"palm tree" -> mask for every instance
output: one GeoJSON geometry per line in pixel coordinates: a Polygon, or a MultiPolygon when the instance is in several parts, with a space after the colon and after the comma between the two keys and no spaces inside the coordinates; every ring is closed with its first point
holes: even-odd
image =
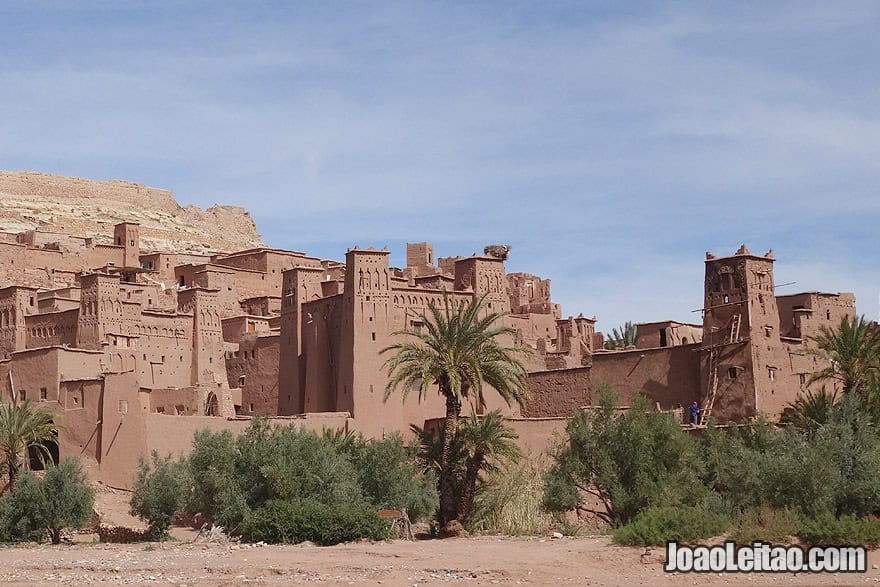
{"type": "Polygon", "coordinates": [[[819,391],[815,392],[808,390],[802,397],[798,397],[794,402],[787,403],[779,422],[790,424],[799,430],[812,432],[829,421],[838,399],[836,392],[828,392],[824,386],[819,391]]]}
{"type": "Polygon", "coordinates": [[[605,344],[605,348],[610,350],[619,349],[624,349],[632,346],[636,346],[637,342],[637,326],[630,321],[626,321],[624,325],[619,328],[614,326],[611,334],[605,344]]]}
{"type": "Polygon", "coordinates": [[[497,469],[496,461],[518,461],[523,454],[515,442],[518,437],[517,432],[505,424],[505,420],[500,410],[493,410],[480,419],[474,412],[462,425],[460,429],[463,447],[467,454],[464,478],[457,518],[463,525],[467,525],[471,514],[481,472],[490,472],[497,469]]]}
{"type": "Polygon", "coordinates": [[[56,440],[59,428],[53,421],[53,415],[41,406],[35,405],[29,400],[20,403],[14,400],[10,402],[0,401],[0,453],[5,461],[7,468],[10,489],[14,486],[16,478],[28,449],[33,448],[37,451],[41,459],[51,460],[48,444],[56,440]]]}
{"type": "Polygon", "coordinates": [[[831,365],[814,374],[810,379],[810,383],[826,380],[832,380],[840,383],[843,393],[856,392],[862,394],[871,380],[880,374],[880,330],[875,329],[863,316],[851,318],[844,316],[836,329],[831,329],[822,325],[819,336],[809,337],[818,346],[812,352],[824,355],[831,360],[831,365]]]}
{"type": "Polygon", "coordinates": [[[500,325],[501,313],[486,313],[483,317],[484,298],[468,302],[459,302],[444,293],[444,307],[430,306],[429,312],[420,314],[419,318],[425,326],[424,332],[415,330],[398,331],[394,334],[410,338],[382,349],[381,353],[394,353],[383,365],[390,375],[385,391],[385,400],[398,389],[404,401],[412,389],[417,389],[420,402],[435,385],[446,401],[446,409],[439,480],[441,522],[445,524],[455,519],[456,508],[452,470],[452,451],[463,400],[468,400],[479,406],[484,406],[483,383],[495,389],[508,405],[515,400],[521,407],[528,396],[527,384],[527,371],[516,355],[527,353],[527,349],[502,345],[501,337],[514,335],[514,329],[500,325]]]}

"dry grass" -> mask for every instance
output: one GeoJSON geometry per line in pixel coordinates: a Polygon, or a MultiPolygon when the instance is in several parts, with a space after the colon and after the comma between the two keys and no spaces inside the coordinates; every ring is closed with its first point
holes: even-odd
{"type": "Polygon", "coordinates": [[[528,455],[517,462],[503,465],[488,477],[477,496],[472,530],[476,532],[512,535],[533,535],[545,533],[556,524],[555,518],[542,508],[543,490],[543,477],[549,466],[548,458],[542,456],[536,457],[528,455]]]}

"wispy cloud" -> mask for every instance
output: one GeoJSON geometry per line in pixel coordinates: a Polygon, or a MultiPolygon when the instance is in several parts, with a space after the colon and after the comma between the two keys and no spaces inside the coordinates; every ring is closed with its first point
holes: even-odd
{"type": "Polygon", "coordinates": [[[338,258],[350,244],[392,245],[399,263],[405,240],[434,240],[441,254],[469,253],[494,240],[514,245],[510,268],[552,277],[554,293],[569,313],[596,314],[606,328],[628,319],[690,318],[701,302],[703,252],[731,253],[744,240],[755,250],[776,249],[778,275],[813,289],[854,290],[871,312],[880,286],[877,268],[880,168],[880,116],[875,108],[880,87],[873,56],[880,52],[880,10],[875,3],[692,3],[627,5],[616,3],[346,3],[185,3],[46,2],[11,6],[0,29],[0,166],[103,178],[120,177],[174,189],[181,201],[239,203],[250,209],[270,244],[338,258]]]}

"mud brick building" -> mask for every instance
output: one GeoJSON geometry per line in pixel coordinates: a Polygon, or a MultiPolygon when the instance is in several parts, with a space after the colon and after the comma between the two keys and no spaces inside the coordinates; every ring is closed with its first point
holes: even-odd
{"type": "MultiPolygon", "coordinates": [[[[572,413],[594,403],[597,387],[608,382],[628,405],[636,393],[647,395],[658,408],[671,411],[696,401],[722,422],[744,420],[763,412],[772,418],[806,389],[810,374],[824,366],[822,358],[807,352],[810,337],[856,312],[853,294],[809,292],[776,296],[772,253],[753,255],[744,247],[726,258],[707,254],[701,324],[666,321],[639,324],[634,348],[607,351],[593,317],[565,317],[551,296],[551,280],[530,274],[506,272],[502,255],[436,257],[432,243],[408,243],[405,268],[391,267],[387,250],[351,248],[337,261],[266,247],[242,225],[238,239],[257,243],[235,251],[190,244],[178,246],[159,225],[145,238],[139,221],[118,221],[104,239],[88,231],[59,232],[38,226],[0,233],[0,395],[45,403],[63,425],[57,453],[82,456],[94,478],[119,487],[129,486],[139,457],[153,449],[166,453],[187,451],[197,429],[242,431],[254,415],[268,416],[275,425],[342,428],[378,438],[442,416],[446,408],[439,397],[382,400],[387,379],[380,350],[396,342],[398,330],[423,328],[422,314],[448,296],[463,303],[485,298],[486,312],[506,312],[504,321],[515,333],[507,343],[528,346],[533,352],[527,361],[532,399],[522,408],[507,405],[490,389],[481,411],[501,407],[530,449],[543,450],[572,413]]],[[[58,181],[40,190],[75,190],[80,203],[122,190],[121,205],[129,205],[151,189],[131,184],[93,185],[58,181]]],[[[0,191],[8,184],[29,194],[30,178],[0,174],[0,191]]],[[[163,212],[173,223],[195,212],[177,212],[161,191],[163,212]]]]}

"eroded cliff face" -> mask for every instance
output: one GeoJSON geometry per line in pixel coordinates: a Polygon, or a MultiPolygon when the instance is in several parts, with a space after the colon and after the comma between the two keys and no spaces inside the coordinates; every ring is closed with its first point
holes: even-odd
{"type": "Polygon", "coordinates": [[[0,172],[0,232],[20,232],[33,229],[94,238],[100,243],[111,243],[115,224],[125,221],[140,223],[141,250],[201,254],[213,252],[230,252],[264,245],[253,220],[245,209],[237,206],[215,205],[204,211],[194,206],[180,207],[171,191],[120,180],[104,181],[59,176],[36,172],[0,172]]]}

